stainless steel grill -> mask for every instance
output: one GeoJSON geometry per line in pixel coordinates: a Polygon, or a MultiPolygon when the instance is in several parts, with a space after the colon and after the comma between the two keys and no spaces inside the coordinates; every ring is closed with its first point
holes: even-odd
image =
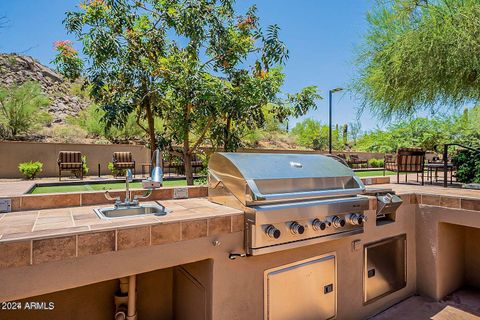
{"type": "Polygon", "coordinates": [[[209,199],[214,202],[242,209],[245,213],[245,244],[247,253],[253,255],[277,251],[316,243],[363,232],[364,210],[368,210],[368,198],[360,195],[365,191],[364,185],[351,169],[331,158],[321,155],[291,154],[214,153],[209,160],[209,199]]]}

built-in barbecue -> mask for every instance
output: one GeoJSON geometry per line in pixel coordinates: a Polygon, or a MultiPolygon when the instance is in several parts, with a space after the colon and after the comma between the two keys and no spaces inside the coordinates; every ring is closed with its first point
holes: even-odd
{"type": "Polygon", "coordinates": [[[365,218],[364,211],[368,209],[368,197],[360,195],[365,191],[365,186],[350,168],[332,158],[316,154],[276,154],[254,153],[216,153],[211,156],[209,163],[209,199],[214,202],[242,209],[245,213],[245,247],[249,255],[262,254],[312,244],[363,232],[363,225],[365,218]]]}

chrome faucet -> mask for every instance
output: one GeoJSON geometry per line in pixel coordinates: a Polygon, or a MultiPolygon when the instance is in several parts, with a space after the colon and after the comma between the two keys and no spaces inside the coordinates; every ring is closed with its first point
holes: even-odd
{"type": "Polygon", "coordinates": [[[133,181],[133,175],[131,169],[127,169],[126,172],[125,178],[126,186],[126,190],[124,203],[127,207],[128,206],[130,205],[131,197],[131,193],[129,185],[129,183],[133,181]]]}
{"type": "Polygon", "coordinates": [[[122,203],[120,197],[114,197],[110,196],[109,191],[105,191],[105,197],[109,200],[115,200],[114,207],[117,209],[121,207],[125,207],[128,208],[132,206],[139,206],[139,200],[148,198],[152,193],[153,190],[161,187],[163,182],[163,172],[160,163],[160,150],[156,149],[152,158],[151,165],[154,168],[151,171],[150,177],[142,181],[143,188],[147,190],[143,196],[139,196],[137,195],[132,198],[129,183],[133,181],[133,175],[131,169],[126,169],[125,179],[126,187],[125,194],[125,198],[122,203]],[[153,166],[154,160],[155,158],[155,166],[153,166]]]}
{"type": "Polygon", "coordinates": [[[120,197],[114,197],[110,196],[109,191],[105,191],[105,197],[109,200],[113,200],[115,201],[114,206],[115,208],[124,207],[128,207],[138,205],[138,198],[135,196],[132,201],[131,193],[129,185],[129,183],[133,181],[133,177],[132,170],[130,169],[126,169],[125,176],[126,189],[125,194],[124,202],[121,202],[121,201],[120,197]]]}
{"type": "Polygon", "coordinates": [[[145,180],[142,181],[142,184],[143,188],[150,190],[154,189],[159,188],[162,186],[163,182],[163,172],[160,164],[161,158],[159,149],[156,149],[152,157],[151,163],[151,167],[154,167],[151,171],[150,177],[145,180]],[[154,161],[153,161],[155,158],[155,166],[153,165],[154,161]]]}

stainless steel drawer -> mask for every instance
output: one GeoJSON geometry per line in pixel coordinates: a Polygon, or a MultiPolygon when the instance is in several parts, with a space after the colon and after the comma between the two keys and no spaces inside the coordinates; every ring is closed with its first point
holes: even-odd
{"type": "Polygon", "coordinates": [[[365,245],[364,250],[364,303],[368,303],[400,289],[406,286],[406,234],[386,239],[373,243],[365,245]]]}
{"type": "Polygon", "coordinates": [[[272,320],[312,320],[329,319],[334,317],[336,313],[336,262],[335,255],[331,254],[326,256],[316,257],[311,259],[299,261],[294,263],[265,271],[264,281],[265,299],[264,303],[265,313],[265,319],[272,320]]]}

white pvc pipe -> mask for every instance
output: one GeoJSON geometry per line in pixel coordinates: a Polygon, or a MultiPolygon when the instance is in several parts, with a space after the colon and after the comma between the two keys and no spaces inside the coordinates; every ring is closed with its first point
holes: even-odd
{"type": "Polygon", "coordinates": [[[129,276],[128,297],[127,319],[136,319],[136,275],[133,275],[129,276]]]}
{"type": "Polygon", "coordinates": [[[120,278],[120,292],[123,294],[127,294],[128,292],[128,288],[129,278],[127,277],[123,277],[125,278],[120,278]]]}
{"type": "Polygon", "coordinates": [[[125,312],[121,311],[118,311],[115,315],[115,320],[126,320],[126,317],[125,312]]]}

